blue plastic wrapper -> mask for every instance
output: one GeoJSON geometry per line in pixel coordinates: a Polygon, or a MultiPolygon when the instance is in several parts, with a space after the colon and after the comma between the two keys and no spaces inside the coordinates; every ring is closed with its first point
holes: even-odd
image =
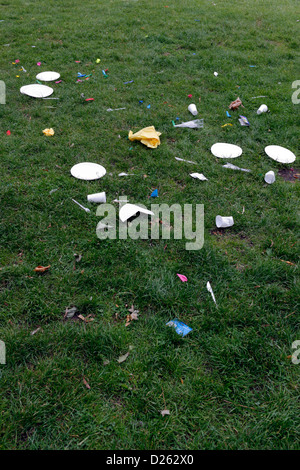
{"type": "Polygon", "coordinates": [[[187,325],[177,319],[172,319],[174,320],[169,321],[166,325],[170,327],[174,327],[177,334],[182,335],[183,337],[193,330],[187,325]]]}

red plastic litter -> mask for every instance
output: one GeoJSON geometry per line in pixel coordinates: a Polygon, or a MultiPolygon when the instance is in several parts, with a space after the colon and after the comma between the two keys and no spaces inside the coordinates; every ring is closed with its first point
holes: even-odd
{"type": "Polygon", "coordinates": [[[7,135],[11,135],[11,131],[9,130],[7,130],[6,133],[7,135]]]}
{"type": "Polygon", "coordinates": [[[189,93],[188,98],[192,98],[192,94],[190,94],[189,93]]]}
{"type": "Polygon", "coordinates": [[[84,101],[94,101],[94,98],[88,98],[84,101]]]}

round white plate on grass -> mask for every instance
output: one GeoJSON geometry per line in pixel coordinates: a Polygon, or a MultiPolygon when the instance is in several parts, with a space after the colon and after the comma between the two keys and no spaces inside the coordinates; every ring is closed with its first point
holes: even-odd
{"type": "Polygon", "coordinates": [[[54,81],[59,79],[60,78],[60,74],[56,72],[52,71],[45,71],[47,72],[42,72],[36,75],[36,77],[38,80],[45,81],[54,81]]]}
{"type": "Polygon", "coordinates": [[[211,147],[211,151],[213,155],[219,158],[226,158],[226,159],[239,157],[242,153],[242,149],[239,146],[231,144],[225,143],[216,143],[211,147]]]}
{"type": "Polygon", "coordinates": [[[102,177],[106,174],[106,169],[102,166],[98,164],[89,162],[84,162],[74,165],[71,169],[71,174],[76,178],[83,180],[93,180],[98,179],[102,177]]]}
{"type": "Polygon", "coordinates": [[[21,93],[35,98],[44,98],[49,96],[53,93],[53,89],[52,88],[45,85],[37,84],[32,84],[30,85],[26,85],[21,87],[20,90],[21,93]]]}
{"type": "Polygon", "coordinates": [[[295,161],[296,157],[293,152],[283,147],[275,145],[272,145],[265,147],[265,151],[268,156],[274,160],[281,163],[291,163],[295,161]]]}

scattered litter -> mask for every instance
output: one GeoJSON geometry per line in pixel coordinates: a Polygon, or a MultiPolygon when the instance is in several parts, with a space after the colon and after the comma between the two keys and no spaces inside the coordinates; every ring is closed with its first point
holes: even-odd
{"type": "Polygon", "coordinates": [[[37,62],[36,66],[37,64],[37,66],[41,66],[41,62],[37,62]]]}
{"type": "Polygon", "coordinates": [[[151,107],[150,103],[148,106],[147,104],[147,109],[150,109],[151,107]]]}
{"type": "Polygon", "coordinates": [[[190,94],[189,93],[188,98],[192,98],[192,94],[190,94]]]}
{"type": "Polygon", "coordinates": [[[193,116],[196,116],[198,113],[197,109],[195,104],[190,104],[188,107],[188,111],[190,111],[193,116]]]}
{"type": "Polygon", "coordinates": [[[264,179],[266,183],[271,184],[275,182],[275,175],[274,171],[270,171],[265,174],[264,179]]]}
{"type": "Polygon", "coordinates": [[[45,71],[47,72],[42,72],[36,75],[36,79],[43,81],[54,81],[59,79],[60,78],[60,74],[56,72],[50,71],[45,71]]]}
{"type": "Polygon", "coordinates": [[[202,181],[209,180],[201,173],[202,174],[198,173],[193,173],[189,175],[192,177],[198,179],[202,181]]]}
{"type": "Polygon", "coordinates": [[[159,137],[161,133],[156,131],[153,125],[148,127],[144,128],[137,132],[134,135],[130,129],[128,137],[130,141],[138,140],[143,144],[151,148],[156,148],[159,144],[160,146],[160,141],[159,137]]]}
{"type": "Polygon", "coordinates": [[[6,133],[8,136],[11,135],[11,131],[9,130],[7,130],[6,133]]]}
{"type": "Polygon", "coordinates": [[[44,135],[49,136],[53,136],[55,133],[53,129],[54,128],[47,128],[42,131],[44,135]]]}
{"type": "Polygon", "coordinates": [[[248,126],[249,128],[250,124],[248,120],[245,116],[240,115],[239,117],[239,121],[242,126],[248,126]]]}
{"type": "Polygon", "coordinates": [[[259,115],[268,111],[268,109],[267,105],[263,104],[258,108],[257,113],[259,115]]]}
{"type": "Polygon", "coordinates": [[[160,415],[165,416],[166,415],[170,415],[170,411],[166,409],[159,412],[162,414],[160,415]]]}
{"type": "Polygon", "coordinates": [[[106,201],[106,193],[104,192],[99,192],[101,193],[96,193],[88,195],[87,194],[87,199],[89,202],[100,203],[105,203],[106,201]]]}
{"type": "Polygon", "coordinates": [[[211,151],[213,155],[219,158],[235,158],[239,157],[242,153],[242,149],[238,146],[233,144],[223,143],[216,143],[211,147],[211,151]]]}
{"type": "Polygon", "coordinates": [[[79,254],[74,253],[75,262],[80,262],[82,258],[82,256],[83,255],[79,254]]]}
{"type": "Polygon", "coordinates": [[[231,116],[227,110],[226,113],[227,117],[231,117],[231,116]]]}
{"type": "Polygon", "coordinates": [[[82,74],[78,72],[77,75],[78,78],[82,78],[88,76],[86,74],[82,74]]]}
{"type": "Polygon", "coordinates": [[[259,96],[252,97],[249,99],[255,99],[268,97],[265,95],[261,95],[259,96]]]}
{"type": "Polygon", "coordinates": [[[236,110],[234,109],[238,109],[239,106],[243,106],[242,103],[242,102],[239,97],[235,100],[236,101],[231,102],[229,106],[229,109],[236,110]]]}
{"type": "Polygon", "coordinates": [[[50,195],[58,190],[58,188],[50,190],[49,195],[50,193],[50,195]]]}
{"type": "Polygon", "coordinates": [[[100,63],[101,61],[98,57],[96,60],[96,63],[100,63]]]}
{"type": "Polygon", "coordinates": [[[281,163],[291,163],[295,161],[296,157],[294,153],[287,149],[283,147],[275,145],[271,145],[266,147],[265,146],[265,151],[268,156],[274,160],[281,163]]]}
{"type": "Polygon", "coordinates": [[[128,176],[133,175],[135,174],[128,174],[124,172],[122,172],[118,174],[118,176],[123,177],[124,176],[128,176]]]}
{"type": "Polygon", "coordinates": [[[98,179],[102,177],[106,174],[106,169],[102,166],[98,164],[89,162],[84,162],[74,165],[70,170],[72,175],[76,178],[83,180],[93,180],[98,179]]]}
{"type": "Polygon", "coordinates": [[[208,291],[208,293],[209,291],[211,295],[213,299],[213,300],[217,307],[217,305],[216,300],[214,294],[214,293],[211,286],[210,282],[208,281],[206,286],[208,291]]]}
{"type": "Polygon", "coordinates": [[[37,266],[34,270],[35,272],[42,273],[46,272],[51,266],[52,265],[47,265],[49,266],[37,266]]]}
{"type": "Polygon", "coordinates": [[[181,274],[176,273],[178,274],[177,275],[180,279],[182,282],[187,282],[188,280],[186,276],[181,274]]]}
{"type": "Polygon", "coordinates": [[[24,73],[25,72],[26,73],[27,72],[25,68],[22,66],[21,67],[24,73]]]}
{"type": "Polygon", "coordinates": [[[36,334],[40,329],[41,331],[41,327],[36,328],[38,329],[33,330],[30,334],[32,335],[36,334]]]}
{"type": "Polygon", "coordinates": [[[72,307],[67,307],[65,311],[64,318],[73,318],[78,309],[76,309],[78,308],[74,306],[72,307]]]}
{"type": "Polygon", "coordinates": [[[191,331],[192,331],[192,328],[175,318],[167,323],[166,322],[166,326],[172,327],[175,328],[176,333],[184,337],[185,336],[191,331]]]}
{"type": "Polygon", "coordinates": [[[125,110],[127,108],[119,108],[111,109],[113,108],[108,108],[107,110],[108,112],[121,110],[125,110]]]}
{"type": "Polygon", "coordinates": [[[221,126],[222,128],[228,126],[234,126],[230,123],[227,123],[221,126]]]}
{"type": "Polygon", "coordinates": [[[158,197],[158,190],[156,189],[151,193],[150,197],[158,197]]]}
{"type": "Polygon", "coordinates": [[[108,76],[105,71],[106,70],[102,70],[102,73],[104,77],[108,77],[108,76]]]}
{"type": "Polygon", "coordinates": [[[82,205],[74,199],[71,200],[78,205],[80,207],[86,212],[88,212],[86,213],[90,212],[90,209],[87,208],[82,205]]]}
{"type": "Polygon", "coordinates": [[[124,82],[124,84],[129,84],[135,82],[132,80],[130,81],[124,82]]]}
{"type": "Polygon", "coordinates": [[[143,213],[149,215],[155,215],[152,211],[145,209],[137,205],[128,203],[121,207],[121,208],[119,212],[119,217],[122,222],[126,222],[129,219],[134,216],[138,213],[143,213]]]}
{"type": "Polygon", "coordinates": [[[20,90],[21,94],[23,94],[36,98],[45,98],[49,96],[53,93],[54,90],[52,88],[45,85],[37,84],[33,84],[29,85],[21,86],[20,90]]]}
{"type": "Polygon", "coordinates": [[[252,172],[250,171],[252,170],[248,169],[241,168],[230,163],[226,163],[226,164],[222,166],[225,168],[227,168],[235,170],[239,170],[245,172],[252,172]]]}
{"type": "Polygon", "coordinates": [[[186,160],[179,157],[175,157],[176,160],[186,162],[192,164],[198,164],[195,162],[186,160]]]}
{"type": "Polygon", "coordinates": [[[218,72],[215,71],[214,74],[214,76],[218,77],[216,76],[218,76],[218,72]]]}
{"type": "Polygon", "coordinates": [[[197,119],[195,120],[194,120],[175,125],[175,124],[173,121],[173,126],[177,128],[177,127],[186,128],[203,128],[203,119],[197,119]]]}
{"type": "Polygon", "coordinates": [[[216,224],[217,228],[226,228],[234,225],[234,221],[232,216],[224,217],[217,215],[216,218],[216,224]]]}

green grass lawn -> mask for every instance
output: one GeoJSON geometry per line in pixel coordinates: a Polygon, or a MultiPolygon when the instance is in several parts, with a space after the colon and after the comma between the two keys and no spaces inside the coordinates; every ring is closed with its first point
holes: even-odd
{"type": "Polygon", "coordinates": [[[295,0],[244,1],[230,0],[145,0],[25,1],[2,1],[0,12],[1,79],[6,83],[6,105],[0,105],[1,205],[0,232],[0,339],[6,343],[6,365],[0,365],[0,449],[136,449],[140,450],[253,449],[299,449],[299,366],[291,362],[292,343],[299,339],[299,280],[297,276],[299,220],[299,181],[287,181],[278,174],[286,167],[299,174],[299,105],[292,103],[292,83],[299,78],[299,3],[295,0]],[[132,203],[151,205],[150,193],[157,187],[161,204],[205,204],[205,244],[200,251],[186,251],[184,240],[98,240],[96,206],[86,201],[87,194],[105,191],[108,203],[125,194],[132,203]],[[62,83],[53,85],[55,100],[35,100],[19,93],[19,87],[36,82],[36,74],[47,69],[60,72],[62,83]],[[222,168],[224,161],[213,156],[209,149],[216,141],[241,145],[244,154],[232,163],[252,170],[251,174],[222,168]],[[71,177],[70,167],[82,161],[101,163],[108,171],[101,180],[86,182],[71,177]],[[128,140],[128,133],[152,125],[161,133],[161,144],[156,150],[128,140]],[[298,156],[293,165],[282,165],[270,159],[264,151],[266,144],[286,146],[298,156]],[[186,107],[194,101],[204,122],[203,129],[176,129],[171,123],[194,119],[186,107]],[[194,329],[182,339],[166,323],[176,317],[194,329]],[[215,229],[216,214],[234,216],[235,226],[223,231],[215,229]],[[65,309],[72,305],[91,322],[64,320],[65,309]],[[245,107],[226,117],[229,104],[239,96],[245,107]],[[139,310],[139,320],[125,326],[130,305],[139,310]],[[271,169],[277,174],[274,185],[266,185],[262,177],[271,169]],[[219,305],[217,309],[205,286],[209,279],[219,305]],[[201,183],[188,175],[197,170],[209,179],[201,183]],[[37,265],[52,266],[43,276],[33,272],[37,265]],[[265,102],[271,112],[257,116],[256,109],[265,102]],[[252,126],[241,127],[237,115],[245,115],[252,126]],[[89,215],[72,202],[73,198],[92,210],[89,215]],[[87,81],[77,82],[77,73],[92,74],[87,81]],[[54,137],[43,136],[43,129],[53,127],[54,137]],[[188,282],[182,284],[175,273],[187,275],[188,282]],[[197,165],[176,161],[175,157],[196,161],[197,165]],[[121,364],[116,359],[129,351],[129,357],[121,364]],[[135,173],[133,177],[118,177],[119,172],[135,173]],[[81,261],[74,263],[74,253],[83,255],[81,261]],[[107,108],[122,108],[127,109],[107,113],[107,108]],[[81,93],[95,101],[85,103],[81,93]],[[164,416],[159,413],[166,408],[171,414],[164,416]]]}

